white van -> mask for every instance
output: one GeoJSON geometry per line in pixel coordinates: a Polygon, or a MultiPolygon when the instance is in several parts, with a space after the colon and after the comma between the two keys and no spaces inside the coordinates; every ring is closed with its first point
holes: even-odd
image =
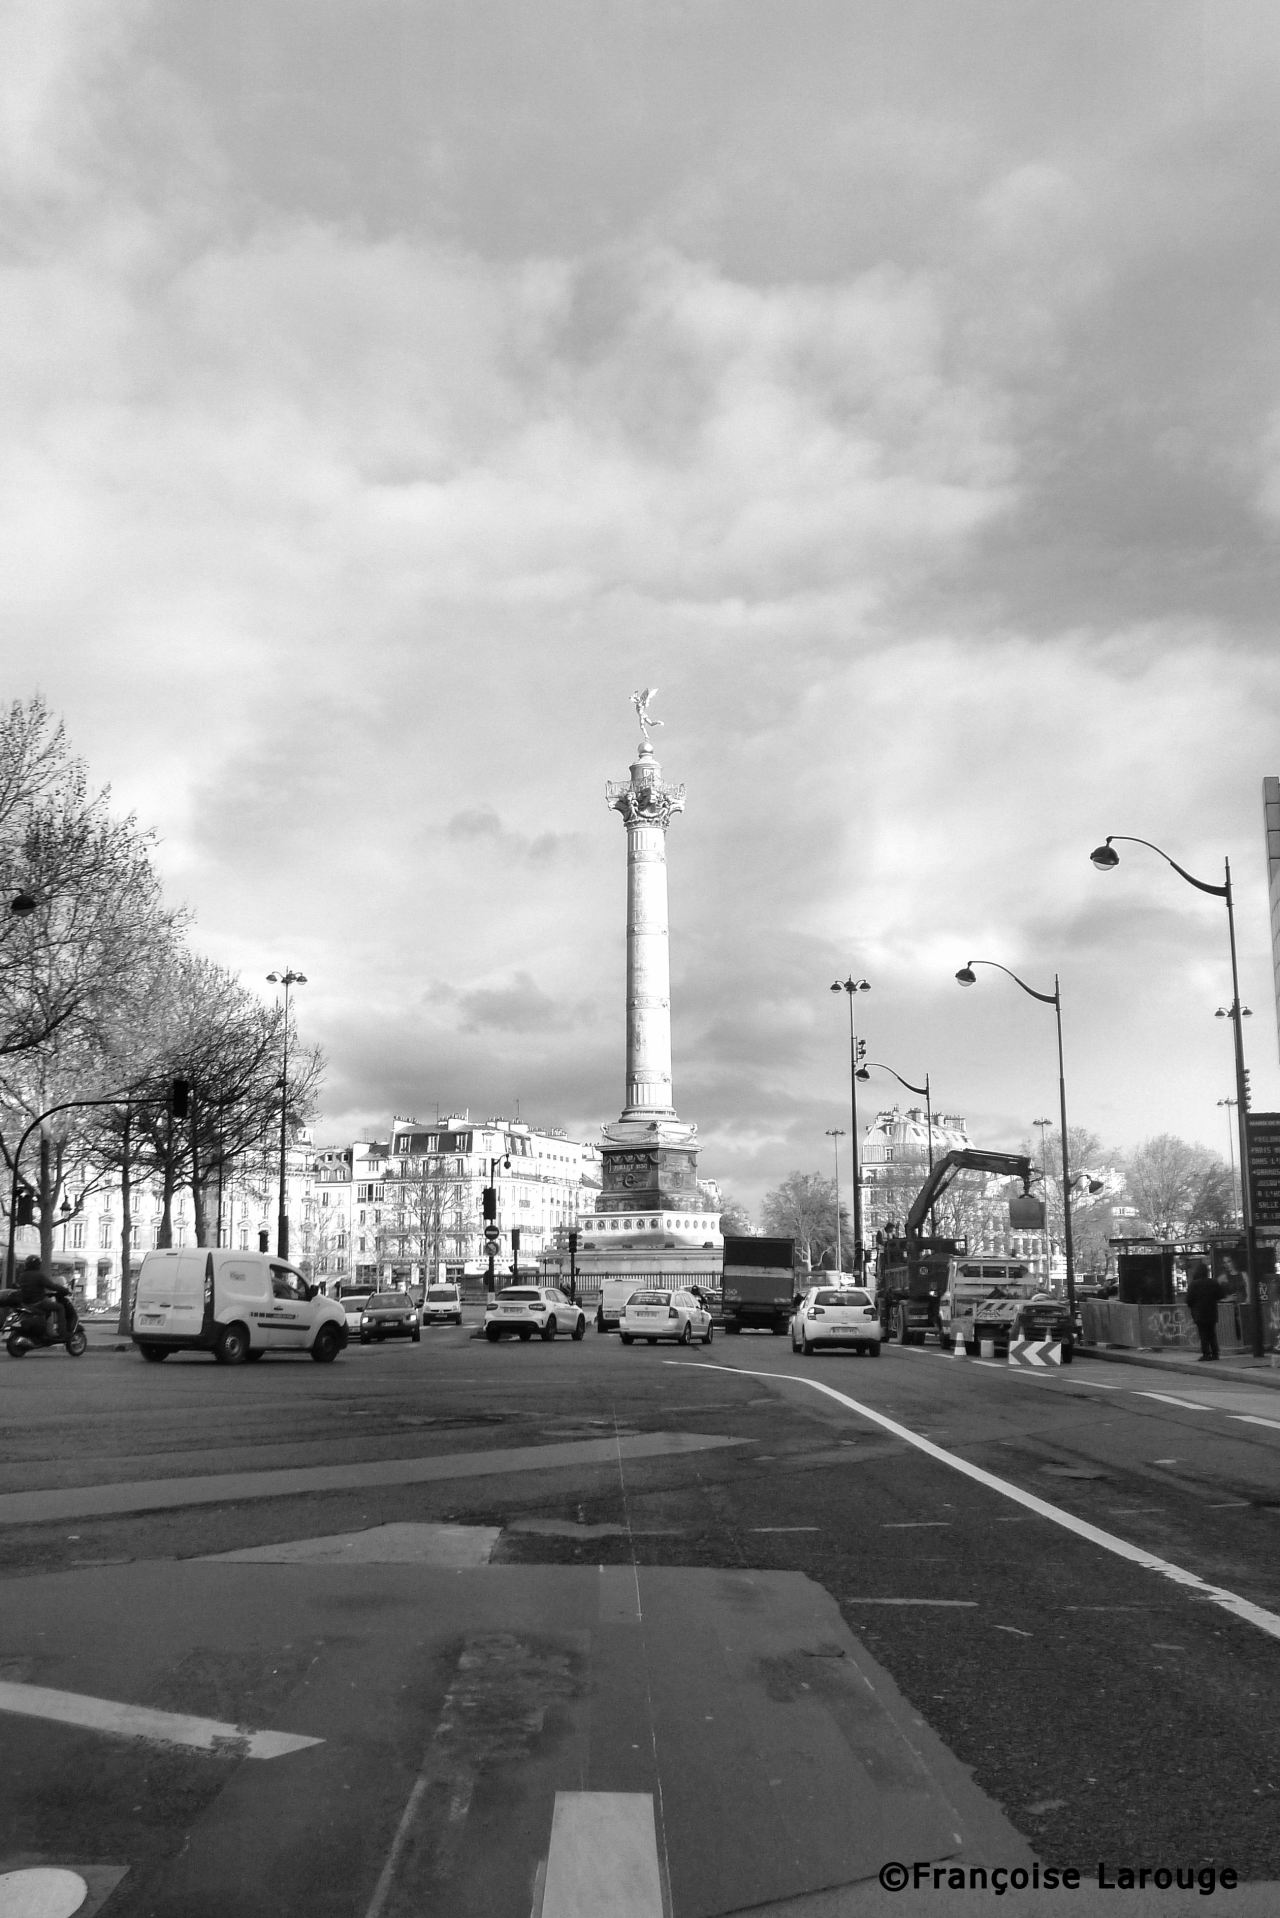
{"type": "Polygon", "coordinates": [[[151,1251],[145,1255],[137,1278],[132,1317],[132,1338],[146,1359],[158,1363],[177,1350],[208,1350],[220,1362],[230,1364],[261,1358],[266,1351],[304,1350],[319,1362],[331,1362],[347,1344],[348,1326],[341,1303],[326,1297],[287,1262],[265,1253],[194,1247],[151,1251]]]}
{"type": "Polygon", "coordinates": [[[601,1295],[598,1303],[595,1323],[597,1332],[602,1333],[619,1329],[622,1310],[632,1293],[645,1288],[648,1283],[658,1283],[652,1275],[620,1277],[606,1275],[602,1280],[601,1295]]]}

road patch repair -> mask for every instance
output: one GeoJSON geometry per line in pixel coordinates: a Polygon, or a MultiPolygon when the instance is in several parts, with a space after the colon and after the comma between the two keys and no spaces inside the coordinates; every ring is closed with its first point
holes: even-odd
{"type": "Polygon", "coordinates": [[[873,1879],[886,1856],[1031,1858],[1027,1847],[850,1633],[833,1598],[799,1573],[590,1566],[437,1565],[379,1556],[404,1541],[375,1540],[366,1556],[336,1555],[332,1539],[286,1563],[252,1555],[115,1565],[28,1577],[21,1618],[0,1622],[4,1670],[31,1653],[30,1619],[40,1619],[38,1678],[46,1690],[88,1699],[132,1698],[140,1712],[164,1712],[190,1673],[193,1719],[216,1697],[232,1730],[266,1720],[296,1743],[274,1763],[250,1763],[246,1745],[165,1746],[146,1759],[131,1726],[6,1713],[8,1829],[30,1863],[76,1870],[78,1857],[127,1864],[139,1908],[199,1918],[378,1918],[412,1910],[494,1918],[576,1918],[601,1897],[600,1861],[616,1854],[622,1876],[596,1909],[631,1918],[707,1918],[873,1879]],[[62,1857],[49,1857],[47,1807],[88,1767],[95,1791],[75,1794],[62,1857]]]}

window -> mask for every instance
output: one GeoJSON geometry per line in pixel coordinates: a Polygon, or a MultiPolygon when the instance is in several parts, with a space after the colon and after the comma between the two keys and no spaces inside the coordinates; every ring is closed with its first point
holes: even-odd
{"type": "Polygon", "coordinates": [[[242,1224],[239,1230],[239,1249],[246,1252],[249,1248],[249,1232],[247,1224],[242,1224]]]}
{"type": "Polygon", "coordinates": [[[86,1225],[83,1220],[72,1223],[70,1236],[72,1248],[81,1249],[85,1246],[86,1225]]]}
{"type": "Polygon", "coordinates": [[[112,1243],[112,1220],[108,1217],[104,1217],[100,1220],[99,1231],[99,1245],[101,1249],[109,1249],[112,1243]]]}

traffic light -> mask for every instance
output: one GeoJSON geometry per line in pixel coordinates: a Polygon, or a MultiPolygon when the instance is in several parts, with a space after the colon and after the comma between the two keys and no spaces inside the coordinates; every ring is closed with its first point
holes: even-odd
{"type": "Polygon", "coordinates": [[[1246,1113],[1251,1109],[1251,1093],[1249,1068],[1245,1067],[1242,1072],[1244,1099],[1244,1105],[1246,1113]]]}
{"type": "Polygon", "coordinates": [[[494,1221],[497,1217],[497,1191],[492,1185],[483,1189],[483,1202],[482,1206],[483,1218],[487,1221],[494,1221]]]}
{"type": "Polygon", "coordinates": [[[578,1232],[575,1230],[570,1230],[567,1236],[568,1249],[571,1255],[575,1255],[578,1247],[578,1232]]]}
{"type": "Polygon", "coordinates": [[[511,1240],[513,1255],[518,1255],[521,1237],[521,1228],[515,1225],[511,1230],[511,1240]]]}
{"type": "Polygon", "coordinates": [[[34,1212],[35,1194],[29,1189],[21,1189],[17,1195],[15,1213],[15,1225],[20,1227],[34,1225],[34,1212]]]}
{"type": "Polygon", "coordinates": [[[170,1110],[173,1118],[180,1120],[188,1119],[190,1108],[191,1083],[186,1078],[176,1077],[171,1081],[170,1110]]]}

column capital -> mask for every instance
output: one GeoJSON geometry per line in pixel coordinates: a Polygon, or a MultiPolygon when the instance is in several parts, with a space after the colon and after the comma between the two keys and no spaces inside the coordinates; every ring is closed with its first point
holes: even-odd
{"type": "Polygon", "coordinates": [[[606,803],[621,814],[626,825],[654,825],[665,831],[673,814],[684,811],[685,786],[669,784],[663,781],[660,767],[649,744],[645,741],[630,769],[631,776],[628,782],[609,781],[606,785],[606,803]]]}

